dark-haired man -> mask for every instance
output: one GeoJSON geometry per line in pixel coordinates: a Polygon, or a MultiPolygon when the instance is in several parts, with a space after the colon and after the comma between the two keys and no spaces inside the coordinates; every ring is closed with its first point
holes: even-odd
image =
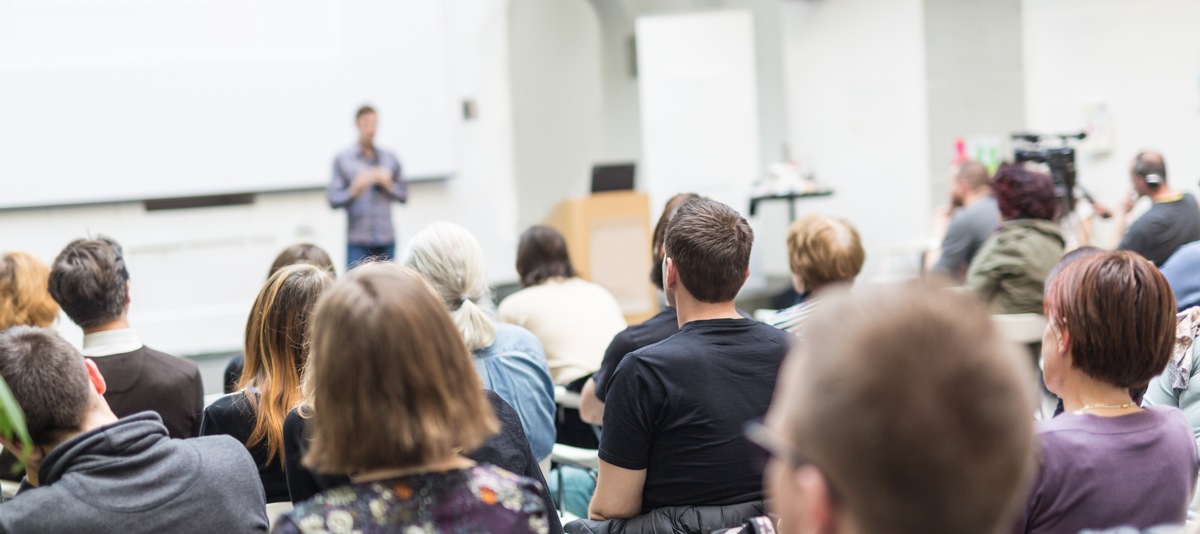
{"type": "Polygon", "coordinates": [[[1117,248],[1136,252],[1160,267],[1182,246],[1200,239],[1200,207],[1190,194],[1177,192],[1168,185],[1164,157],[1158,152],[1147,150],[1136,155],[1130,171],[1130,175],[1134,193],[1117,216],[1118,232],[1125,232],[1117,248]],[[1144,196],[1149,197],[1153,203],[1152,207],[1125,230],[1128,215],[1138,198],[1144,196]]]}
{"type": "MultiPolygon", "coordinates": [[[[761,474],[751,469],[742,430],[745,423],[766,414],[780,365],[788,349],[788,333],[739,315],[733,300],[747,278],[753,233],[746,220],[728,206],[712,200],[698,199],[682,204],[666,228],[663,276],[667,302],[676,308],[680,330],[676,335],[627,355],[610,378],[601,438],[599,479],[588,514],[594,519],[630,518],[660,507],[704,505],[721,506],[751,503],[761,500],[761,474]]],[[[741,518],[728,513],[722,518],[740,525],[741,518]]],[[[705,529],[734,525],[708,524],[705,529]]]]}
{"type": "Polygon", "coordinates": [[[351,266],[368,257],[395,258],[395,233],[391,213],[391,204],[393,200],[403,203],[407,201],[407,184],[403,177],[399,161],[393,153],[378,148],[374,143],[377,124],[377,112],[369,106],[362,106],[356,113],[355,119],[360,138],[355,145],[338,154],[334,162],[331,181],[327,187],[327,200],[332,208],[346,208],[348,225],[347,250],[347,265],[351,266]]]}
{"type": "MultiPolygon", "coordinates": [[[[0,532],[39,533],[83,532],[96,533],[163,532],[207,534],[217,532],[267,532],[263,489],[254,463],[244,446],[228,435],[171,441],[157,413],[146,412],[119,419],[104,400],[107,383],[97,365],[49,329],[21,326],[0,332],[0,374],[10,387],[14,399],[24,413],[33,449],[26,465],[26,480],[16,498],[0,506],[0,532]]],[[[6,448],[20,451],[20,446],[0,439],[6,448]]]]}
{"type": "Polygon", "coordinates": [[[985,166],[976,161],[968,160],[957,166],[951,185],[949,211],[944,215],[950,219],[936,257],[929,258],[934,262],[931,271],[960,283],[965,280],[967,270],[972,260],[988,237],[1000,224],[999,210],[991,191],[989,174],[985,166]]]}
{"type": "Polygon", "coordinates": [[[107,381],[105,400],[119,418],[147,410],[158,413],[173,439],[197,436],[203,407],[203,386],[198,367],[194,362],[154,350],[144,345],[128,321],[129,293],[129,276],[121,246],[110,238],[101,236],[93,239],[78,239],[67,245],[54,261],[49,278],[49,292],[71,319],[84,330],[83,355],[93,359],[107,381]]]}

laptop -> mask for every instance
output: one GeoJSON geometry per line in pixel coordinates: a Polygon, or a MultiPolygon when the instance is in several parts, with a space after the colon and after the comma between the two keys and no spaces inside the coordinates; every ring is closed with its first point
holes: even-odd
{"type": "Polygon", "coordinates": [[[614,191],[626,191],[634,189],[636,169],[636,163],[620,163],[618,164],[610,164],[594,165],[592,170],[591,193],[614,191]]]}

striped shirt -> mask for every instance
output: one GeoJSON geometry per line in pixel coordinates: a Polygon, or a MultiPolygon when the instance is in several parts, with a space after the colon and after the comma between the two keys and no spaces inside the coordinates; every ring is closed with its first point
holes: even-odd
{"type": "Polygon", "coordinates": [[[807,299],[805,301],[784,309],[780,310],[768,318],[765,322],[775,327],[788,332],[798,338],[802,338],[802,331],[804,320],[812,314],[814,310],[820,307],[821,303],[821,299],[807,299]]]}
{"type": "Polygon", "coordinates": [[[327,199],[332,208],[346,208],[348,221],[348,243],[363,246],[381,246],[395,244],[395,235],[391,213],[391,203],[393,199],[403,203],[407,198],[407,184],[403,177],[398,159],[391,153],[374,147],[374,158],[365,158],[360,147],[356,145],[338,154],[333,165],[332,178],[327,188],[327,199]],[[373,167],[382,167],[392,172],[392,183],[390,189],[374,185],[361,192],[357,197],[351,196],[350,187],[357,174],[373,167]]]}

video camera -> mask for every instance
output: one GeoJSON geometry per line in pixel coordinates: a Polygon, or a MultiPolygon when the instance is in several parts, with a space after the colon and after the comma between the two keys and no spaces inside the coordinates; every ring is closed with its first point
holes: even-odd
{"type": "Polygon", "coordinates": [[[1074,210],[1075,206],[1076,175],[1075,158],[1075,149],[1067,143],[1072,140],[1083,140],[1086,136],[1085,132],[1069,134],[1041,135],[1021,132],[1011,134],[1013,140],[1028,143],[1027,146],[1014,146],[1014,158],[1016,162],[1033,162],[1046,164],[1050,170],[1050,174],[1054,184],[1056,195],[1060,201],[1063,215],[1074,210]],[[1058,146],[1046,146],[1042,141],[1047,138],[1057,138],[1059,142],[1058,146]]]}

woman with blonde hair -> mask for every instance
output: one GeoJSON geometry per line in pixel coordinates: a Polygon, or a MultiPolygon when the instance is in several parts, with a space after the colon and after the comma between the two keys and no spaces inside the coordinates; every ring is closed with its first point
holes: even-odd
{"type": "Polygon", "coordinates": [[[0,330],[19,325],[50,327],[59,314],[59,307],[50,294],[48,288],[49,268],[35,256],[24,252],[6,252],[0,258],[0,330]]]}
{"type": "Polygon", "coordinates": [[[351,484],[321,492],[278,520],[274,532],[431,531],[548,532],[547,504],[538,494],[537,483],[493,466],[478,465],[457,453],[478,446],[499,428],[495,417],[489,408],[463,339],[431,288],[416,272],[387,263],[367,264],[353,270],[321,299],[313,316],[312,349],[308,378],[312,391],[311,441],[302,462],[318,473],[350,476],[351,484]]]}
{"type": "Polygon", "coordinates": [[[422,275],[431,285],[454,321],[473,356],[475,368],[483,382],[483,387],[494,391],[518,412],[535,458],[542,459],[549,457],[556,435],[554,421],[556,406],[554,400],[554,384],[547,366],[544,349],[537,337],[522,327],[498,322],[495,318],[495,308],[483,265],[482,250],[476,238],[462,227],[440,221],[431,225],[414,236],[405,252],[402,263],[422,275]]]}
{"type": "Polygon", "coordinates": [[[247,323],[245,335],[245,364],[239,384],[240,391],[220,398],[203,411],[200,435],[228,434],[245,444],[257,464],[268,502],[285,502],[290,500],[284,468],[283,427],[285,417],[301,400],[301,372],[309,353],[308,333],[309,318],[319,297],[334,281],[328,270],[309,264],[297,264],[281,268],[269,278],[256,299],[247,323]]]}
{"type": "MultiPolygon", "coordinates": [[[[0,258],[0,331],[15,326],[27,326],[50,327],[58,316],[60,308],[48,291],[49,268],[34,255],[23,252],[5,252],[0,258]]],[[[17,459],[7,451],[0,451],[0,479],[20,481],[24,472],[16,469],[17,459]]]]}

